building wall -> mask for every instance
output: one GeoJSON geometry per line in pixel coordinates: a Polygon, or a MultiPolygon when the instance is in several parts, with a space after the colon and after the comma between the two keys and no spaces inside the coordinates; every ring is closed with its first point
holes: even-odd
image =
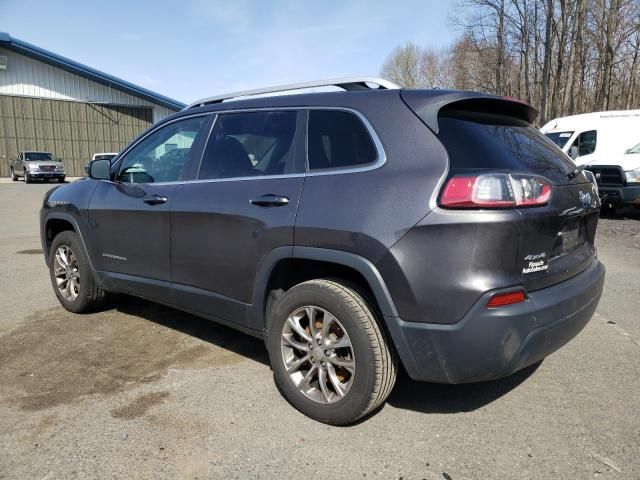
{"type": "Polygon", "coordinates": [[[0,70],[0,175],[8,176],[9,162],[22,150],[36,150],[49,151],[63,160],[70,176],[84,175],[84,166],[95,152],[118,152],[145,129],[174,111],[146,100],[92,81],[58,68],[0,47],[0,55],[7,56],[7,70],[0,70]]]}
{"type": "Polygon", "coordinates": [[[91,103],[106,103],[130,106],[148,107],[152,109],[154,123],[175,112],[165,107],[155,104],[146,100],[84,78],[56,67],[0,47],[0,55],[7,56],[7,70],[0,70],[0,95],[22,96],[76,101],[91,103]]]}
{"type": "Polygon", "coordinates": [[[115,107],[68,101],[0,95],[0,175],[5,176],[9,174],[9,162],[22,150],[50,151],[64,162],[69,176],[84,176],[84,167],[94,153],[103,152],[118,152],[152,123],[152,110],[148,107],[115,107]]]}

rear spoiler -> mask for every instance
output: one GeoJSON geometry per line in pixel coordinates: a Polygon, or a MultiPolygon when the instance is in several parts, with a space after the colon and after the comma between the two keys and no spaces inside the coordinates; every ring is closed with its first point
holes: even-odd
{"type": "Polygon", "coordinates": [[[448,90],[431,90],[403,89],[400,94],[403,100],[435,134],[439,132],[438,120],[439,116],[443,111],[456,109],[480,112],[496,113],[520,119],[532,124],[538,114],[537,110],[525,102],[509,97],[503,97],[466,91],[448,90]]]}

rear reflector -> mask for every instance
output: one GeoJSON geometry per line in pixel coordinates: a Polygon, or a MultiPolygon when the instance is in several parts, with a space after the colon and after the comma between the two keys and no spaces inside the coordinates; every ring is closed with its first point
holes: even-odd
{"type": "Polygon", "coordinates": [[[491,297],[487,304],[487,307],[494,308],[513,304],[522,302],[526,300],[526,296],[523,290],[516,291],[497,294],[491,297]]]}
{"type": "Polygon", "coordinates": [[[440,200],[440,205],[446,208],[508,208],[539,206],[547,204],[551,195],[551,184],[546,178],[535,175],[519,174],[493,173],[489,174],[452,176],[444,187],[440,200]]]}

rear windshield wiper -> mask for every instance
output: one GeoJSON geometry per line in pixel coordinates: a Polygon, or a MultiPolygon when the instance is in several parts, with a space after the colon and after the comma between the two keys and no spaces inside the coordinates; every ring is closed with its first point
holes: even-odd
{"type": "Polygon", "coordinates": [[[574,179],[574,178],[578,175],[585,169],[590,166],[590,163],[587,163],[580,166],[578,166],[573,170],[567,174],[567,178],[570,180],[574,179]]]}

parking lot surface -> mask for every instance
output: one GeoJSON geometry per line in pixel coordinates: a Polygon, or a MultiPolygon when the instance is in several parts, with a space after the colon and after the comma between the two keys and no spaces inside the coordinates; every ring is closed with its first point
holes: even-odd
{"type": "Polygon", "coordinates": [[[42,255],[38,231],[38,212],[43,194],[55,185],[4,183],[0,183],[0,423],[0,479],[115,478],[383,478],[387,479],[640,478],[640,213],[601,219],[597,240],[600,257],[608,268],[604,294],[595,317],[575,340],[537,366],[500,381],[458,386],[420,384],[401,377],[386,405],[376,414],[354,426],[338,428],[316,423],[294,410],[275,389],[263,343],[235,331],[177,311],[132,298],[118,296],[110,310],[90,315],[68,314],[56,301],[42,255]]]}

